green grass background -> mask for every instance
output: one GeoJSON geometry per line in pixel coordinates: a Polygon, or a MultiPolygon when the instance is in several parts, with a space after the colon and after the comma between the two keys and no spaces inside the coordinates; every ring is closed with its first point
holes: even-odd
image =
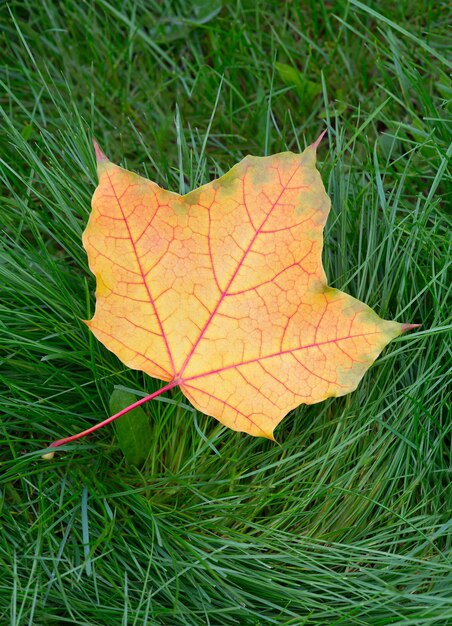
{"type": "Polygon", "coordinates": [[[446,210],[450,189],[449,73],[446,28],[450,15],[447,2],[425,0],[304,2],[108,0],[13,0],[1,5],[1,138],[0,359],[1,429],[0,623],[14,625],[295,625],[439,625],[452,624],[450,536],[450,418],[447,413],[447,382],[450,225],[446,210]],[[92,315],[94,283],[80,242],[96,180],[91,138],[94,134],[111,159],[183,193],[227,171],[241,156],[301,149],[325,128],[329,131],[319,150],[319,166],[333,205],[326,231],[324,261],[330,283],[365,301],[384,317],[423,326],[391,343],[352,395],[294,411],[276,430],[279,445],[230,431],[190,408],[177,391],[146,406],[153,435],[146,466],[140,471],[126,464],[111,427],[58,453],[52,462],[42,461],[39,453],[53,440],[89,427],[109,414],[109,399],[115,387],[128,387],[136,397],[156,390],[162,383],[127,369],[90,335],[82,320],[92,315]]]}

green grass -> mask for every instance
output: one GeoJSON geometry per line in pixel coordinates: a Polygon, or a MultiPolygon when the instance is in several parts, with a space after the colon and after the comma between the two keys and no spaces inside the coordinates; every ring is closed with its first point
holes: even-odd
{"type": "Polygon", "coordinates": [[[2,244],[0,251],[1,438],[0,623],[14,626],[55,624],[139,626],[380,625],[444,626],[452,623],[450,529],[450,418],[447,412],[447,384],[450,229],[446,208],[450,201],[448,100],[451,90],[446,63],[448,3],[425,0],[393,2],[247,2],[65,0],[61,2],[12,1],[2,6],[1,99],[2,131],[0,150],[2,244]],[[91,137],[95,135],[109,157],[175,191],[186,191],[224,172],[244,155],[300,149],[327,127],[328,134],[319,150],[320,168],[333,205],[326,232],[324,259],[330,283],[365,301],[383,317],[422,325],[422,329],[393,341],[351,396],[293,411],[275,431],[281,445],[229,431],[187,406],[179,391],[146,405],[154,435],[147,463],[141,472],[126,464],[111,427],[68,447],[48,463],[39,454],[53,440],[83,430],[108,415],[111,392],[120,385],[140,393],[155,391],[162,383],[126,368],[90,335],[82,320],[92,315],[94,283],[80,242],[96,181],[91,137]]]}

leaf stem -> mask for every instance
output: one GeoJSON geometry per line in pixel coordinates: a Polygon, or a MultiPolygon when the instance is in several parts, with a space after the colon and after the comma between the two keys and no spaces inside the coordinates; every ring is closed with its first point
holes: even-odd
{"type": "Polygon", "coordinates": [[[49,448],[55,448],[70,442],[74,441],[92,433],[109,424],[123,415],[166,392],[178,385],[178,381],[174,380],[152,394],[151,394],[133,403],[112,416],[93,426],[72,436],[57,440],[50,444],[49,448]]]}

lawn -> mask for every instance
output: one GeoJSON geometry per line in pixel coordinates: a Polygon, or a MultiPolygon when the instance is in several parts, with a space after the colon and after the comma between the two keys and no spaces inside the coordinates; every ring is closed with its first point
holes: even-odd
{"type": "Polygon", "coordinates": [[[450,221],[447,211],[450,200],[450,84],[446,29],[450,14],[447,2],[429,0],[304,2],[92,0],[12,0],[0,8],[2,47],[0,58],[2,137],[0,153],[2,240],[0,250],[1,440],[0,623],[5,625],[238,626],[290,625],[323,626],[445,625],[452,623],[452,574],[450,522],[450,418],[447,395],[450,318],[450,221]],[[98,342],[82,322],[93,314],[95,285],[81,242],[97,180],[92,139],[94,135],[111,159],[174,191],[184,193],[222,174],[246,154],[261,156],[287,150],[300,151],[326,128],[328,132],[318,151],[318,166],[333,205],[325,233],[324,265],[331,284],[366,302],[383,318],[423,325],[390,343],[352,395],[293,410],[274,433],[279,444],[227,430],[212,418],[196,412],[176,389],[144,406],[154,434],[146,463],[140,470],[126,463],[112,425],[63,449],[49,462],[40,457],[51,441],[83,430],[108,416],[112,391],[127,388],[137,399],[158,389],[163,383],[127,368],[98,342]]]}

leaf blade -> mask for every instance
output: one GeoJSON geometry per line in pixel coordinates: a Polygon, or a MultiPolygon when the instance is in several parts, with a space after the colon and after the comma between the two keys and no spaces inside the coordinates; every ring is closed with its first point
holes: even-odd
{"type": "MultiPolygon", "coordinates": [[[[144,410],[139,406],[123,416],[115,422],[115,430],[119,445],[128,463],[137,467],[142,466],[146,459],[152,443],[152,430],[150,426],[149,419],[144,410]]],[[[109,404],[111,413],[115,414],[134,402],[136,398],[133,394],[119,389],[114,389],[111,395],[109,404]]]]}
{"type": "Polygon", "coordinates": [[[290,410],[302,403],[310,404],[351,392],[384,347],[404,330],[401,324],[382,320],[366,305],[339,290],[328,287],[322,264],[323,229],[331,205],[315,165],[317,141],[300,154],[287,152],[267,157],[246,157],[222,177],[183,196],[165,191],[153,183],[106,161],[102,152],[99,161],[99,186],[93,198],[93,211],[83,239],[93,273],[97,275],[96,312],[89,325],[98,338],[129,366],[177,384],[195,407],[231,428],[272,439],[274,428],[290,410]]]}

